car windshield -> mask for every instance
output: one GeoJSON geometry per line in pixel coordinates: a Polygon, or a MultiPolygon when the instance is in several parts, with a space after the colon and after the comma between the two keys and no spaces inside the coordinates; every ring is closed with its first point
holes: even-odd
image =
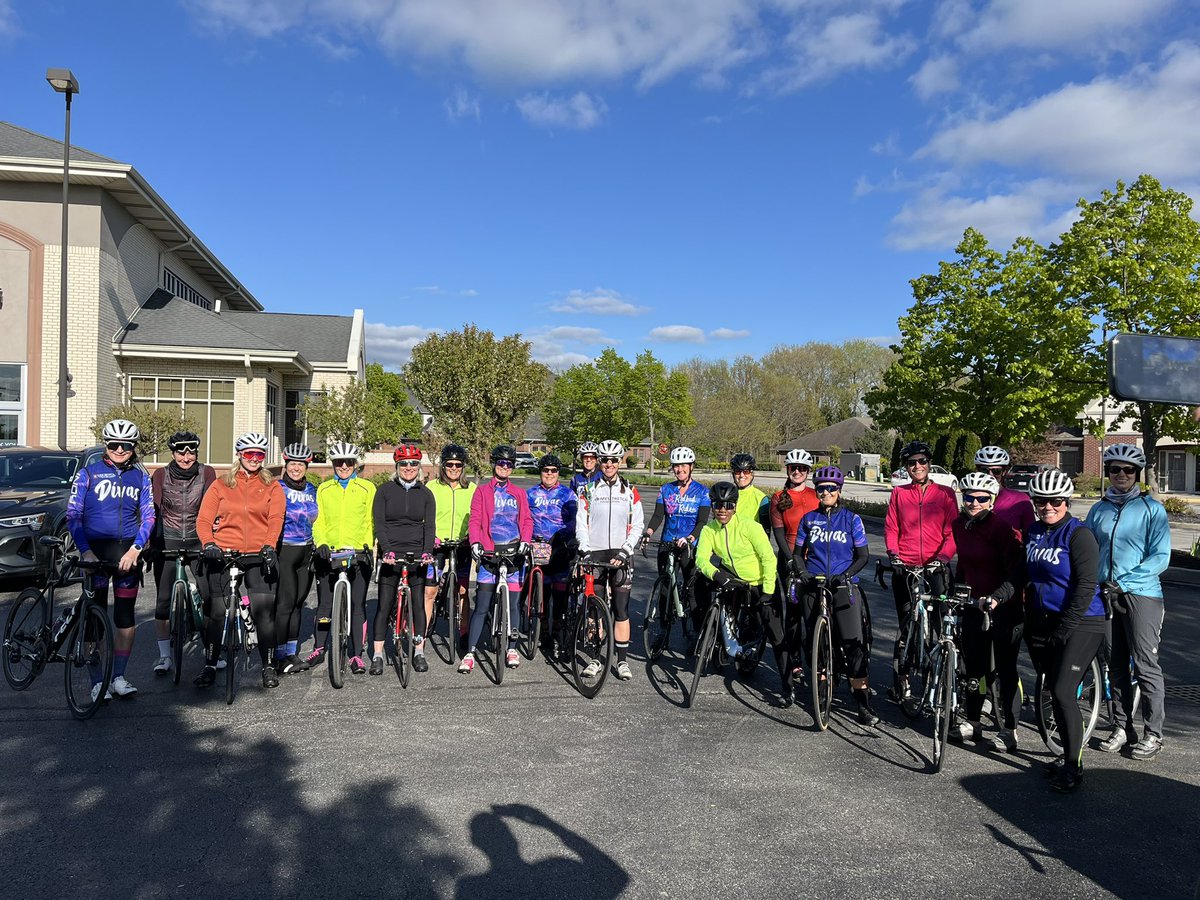
{"type": "Polygon", "coordinates": [[[49,455],[42,453],[20,453],[0,455],[0,488],[11,489],[44,488],[51,489],[69,486],[78,466],[78,459],[72,456],[56,455],[49,455]]]}
{"type": "Polygon", "coordinates": [[[1012,467],[1012,472],[1025,474],[1037,472],[1038,466],[1035,464],[1017,464],[1012,467]]]}

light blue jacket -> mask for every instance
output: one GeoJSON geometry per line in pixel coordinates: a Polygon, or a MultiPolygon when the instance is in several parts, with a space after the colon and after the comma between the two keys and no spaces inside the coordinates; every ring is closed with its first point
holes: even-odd
{"type": "Polygon", "coordinates": [[[1170,565],[1171,541],[1167,514],[1162,504],[1144,493],[1119,507],[1107,499],[1099,500],[1089,511],[1084,524],[1094,533],[1099,546],[1099,582],[1114,581],[1125,591],[1139,595],[1158,598],[1163,597],[1159,575],[1170,565]]]}

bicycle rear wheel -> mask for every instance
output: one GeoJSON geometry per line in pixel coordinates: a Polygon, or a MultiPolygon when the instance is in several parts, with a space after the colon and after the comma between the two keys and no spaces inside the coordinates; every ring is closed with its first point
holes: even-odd
{"type": "MultiPolygon", "coordinates": [[[[1082,681],[1076,692],[1077,702],[1084,726],[1083,745],[1087,744],[1094,729],[1100,712],[1103,682],[1102,684],[1099,659],[1093,658],[1089,667],[1084,671],[1082,681]]],[[[1055,719],[1051,692],[1043,673],[1038,673],[1035,691],[1035,709],[1039,732],[1048,749],[1056,756],[1063,756],[1063,746],[1058,724],[1055,719]]]]}
{"type": "Polygon", "coordinates": [[[944,649],[937,662],[933,680],[934,692],[933,762],[935,771],[940,772],[943,768],[950,730],[954,716],[955,685],[957,669],[957,648],[948,641],[942,644],[944,649]]]}
{"type": "Polygon", "coordinates": [[[906,627],[906,640],[905,653],[901,663],[901,671],[906,672],[908,686],[912,697],[901,702],[899,707],[906,718],[913,720],[920,718],[925,708],[926,692],[928,688],[928,662],[922,665],[922,651],[926,638],[925,624],[926,620],[924,616],[910,618],[906,627]]]}
{"type": "Polygon", "coordinates": [[[184,652],[184,648],[191,635],[191,612],[189,608],[190,602],[186,583],[177,580],[173,585],[172,596],[170,626],[172,661],[172,679],[175,686],[180,683],[184,652]]]}
{"type": "Polygon", "coordinates": [[[814,721],[819,731],[825,731],[829,725],[835,680],[832,638],[829,621],[826,616],[820,616],[815,620],[812,637],[810,656],[812,663],[810,682],[812,693],[814,721]]]}
{"type": "Polygon", "coordinates": [[[402,585],[398,588],[393,633],[393,665],[402,688],[407,688],[411,669],[411,619],[409,609],[412,591],[406,586],[402,585]]]}
{"type": "Polygon", "coordinates": [[[238,680],[239,646],[244,642],[241,633],[241,620],[239,611],[234,606],[227,615],[225,631],[226,685],[226,699],[227,705],[231,705],[236,695],[238,680]]]}
{"type": "Polygon", "coordinates": [[[349,657],[350,625],[350,609],[349,586],[339,578],[334,587],[330,621],[328,663],[328,677],[333,688],[338,689],[343,688],[349,657]]]}
{"type": "Polygon", "coordinates": [[[81,720],[90,718],[103,702],[111,682],[113,669],[113,631],[107,614],[98,606],[86,604],[66,643],[65,664],[65,690],[67,702],[73,716],[81,720]],[[98,685],[100,690],[94,690],[94,685],[98,685]]]}
{"type": "Polygon", "coordinates": [[[606,603],[595,595],[580,598],[581,605],[575,627],[571,654],[573,679],[578,690],[586,699],[592,699],[598,695],[608,677],[613,651],[613,622],[611,613],[606,603]],[[591,677],[585,677],[584,673],[592,662],[598,663],[600,669],[591,677]]]}
{"type": "Polygon", "coordinates": [[[690,708],[694,706],[701,677],[705,674],[715,646],[719,624],[719,604],[714,601],[705,615],[704,621],[696,648],[692,681],[686,697],[686,705],[690,708]]]}
{"type": "Polygon", "coordinates": [[[544,597],[544,577],[540,567],[534,567],[529,577],[521,606],[524,620],[520,625],[523,646],[520,652],[531,661],[536,655],[541,634],[544,597]]]}
{"type": "Polygon", "coordinates": [[[649,594],[642,626],[643,645],[647,661],[657,660],[668,646],[673,623],[673,609],[671,609],[670,584],[665,576],[659,576],[649,594]]]}
{"type": "Polygon", "coordinates": [[[13,690],[19,691],[27,689],[44,667],[42,636],[46,626],[46,605],[41,591],[35,588],[26,588],[18,597],[10,608],[5,627],[3,642],[3,671],[6,680],[13,690]]]}

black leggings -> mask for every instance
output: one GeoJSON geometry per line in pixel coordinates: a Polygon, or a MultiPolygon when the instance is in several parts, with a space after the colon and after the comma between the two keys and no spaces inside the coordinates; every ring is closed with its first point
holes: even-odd
{"type": "MultiPolygon", "coordinates": [[[[156,587],[155,619],[161,621],[169,621],[173,588],[175,583],[176,561],[155,554],[152,566],[156,587]]],[[[189,561],[188,566],[203,601],[207,599],[209,588],[208,581],[203,575],[203,559],[198,555],[189,561]]],[[[166,539],[164,543],[164,550],[185,550],[198,552],[201,548],[198,541],[182,541],[166,539]]]]}
{"type": "MultiPolygon", "coordinates": [[[[632,579],[632,561],[627,561],[624,567],[618,568],[598,568],[594,570],[594,586],[598,589],[607,584],[608,602],[614,617],[614,622],[624,622],[629,620],[630,583],[632,579]]],[[[614,549],[613,556],[617,555],[614,549]]]]}
{"type": "MultiPolygon", "coordinates": [[[[384,564],[380,568],[378,583],[378,608],[374,619],[372,635],[374,641],[385,641],[388,631],[389,618],[397,608],[397,596],[400,580],[400,568],[384,564]]],[[[414,635],[423,637],[427,627],[424,592],[426,581],[426,566],[419,563],[409,568],[408,580],[414,627],[414,635]]]]}
{"type": "Polygon", "coordinates": [[[1085,673],[1104,642],[1104,631],[1086,623],[1076,627],[1063,645],[1051,643],[1045,632],[1031,637],[1029,646],[1031,658],[1037,671],[1046,675],[1046,684],[1050,686],[1054,716],[1058,727],[1066,765],[1074,771],[1082,770],[1082,761],[1084,726],[1079,710],[1077,692],[1085,673]]]}
{"type": "Polygon", "coordinates": [[[278,588],[275,615],[277,627],[277,639],[281,645],[298,639],[304,602],[311,588],[313,577],[311,565],[313,550],[310,544],[298,545],[283,545],[278,556],[278,588]]]}
{"type": "MultiPolygon", "coordinates": [[[[366,613],[365,608],[367,590],[371,575],[371,568],[365,560],[356,559],[346,570],[350,583],[350,630],[349,637],[350,653],[352,657],[360,656],[365,634],[366,613]]],[[[327,563],[318,562],[316,577],[318,598],[318,605],[314,628],[314,650],[325,648],[330,627],[334,589],[340,569],[335,569],[327,563]]]]}
{"type": "MultiPolygon", "coordinates": [[[[261,562],[242,567],[242,593],[250,599],[250,612],[257,632],[258,650],[263,666],[270,664],[272,653],[276,645],[275,617],[276,576],[273,572],[270,577],[264,575],[261,562]]],[[[230,592],[230,580],[228,571],[222,563],[208,568],[210,597],[207,606],[208,620],[207,627],[208,665],[215,665],[222,649],[221,640],[230,592]]]]}
{"type": "MultiPolygon", "coordinates": [[[[764,633],[773,650],[784,693],[790,693],[792,686],[792,649],[785,638],[780,603],[775,594],[764,596],[759,588],[740,588],[725,595],[725,612],[730,622],[736,623],[739,637],[748,642],[764,633]]],[[[707,579],[699,579],[696,584],[707,583],[707,579]]],[[[723,638],[718,633],[718,641],[723,638]]]]}
{"type": "Polygon", "coordinates": [[[1000,709],[996,713],[1002,716],[1003,728],[1010,731],[1016,728],[1020,710],[1018,662],[1023,625],[1023,615],[1018,597],[997,606],[990,614],[990,626],[987,632],[982,630],[983,613],[973,608],[964,609],[962,614],[960,642],[965,672],[969,678],[980,680],[980,690],[965,693],[965,710],[967,719],[973,722],[980,721],[986,692],[987,679],[994,677],[998,685],[1000,709]]]}
{"type": "MultiPolygon", "coordinates": [[[[840,647],[848,676],[855,679],[867,678],[869,673],[869,662],[864,634],[864,600],[860,587],[846,585],[834,592],[832,616],[833,639],[840,647]]],[[[814,585],[802,594],[803,616],[807,632],[811,635],[819,613],[818,586],[814,585]]],[[[793,647],[793,652],[799,657],[799,648],[793,647]]],[[[803,655],[808,655],[809,649],[806,645],[803,655]]],[[[797,627],[792,637],[801,630],[797,627]]]]}
{"type": "MultiPolygon", "coordinates": [[[[112,618],[115,629],[127,629],[136,627],[135,608],[138,589],[143,574],[140,562],[124,575],[112,575],[114,600],[112,618]]],[[[116,564],[133,544],[132,540],[95,539],[90,542],[90,549],[100,561],[116,564]]],[[[96,572],[85,577],[91,577],[95,595],[95,602],[103,609],[107,610],[110,575],[104,572],[96,572]]]]}

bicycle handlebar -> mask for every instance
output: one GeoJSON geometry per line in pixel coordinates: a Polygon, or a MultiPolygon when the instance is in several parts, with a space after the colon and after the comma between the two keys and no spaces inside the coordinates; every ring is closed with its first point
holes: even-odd
{"type": "Polygon", "coordinates": [[[158,555],[164,559],[172,560],[177,559],[182,559],[185,563],[191,560],[199,559],[203,557],[203,550],[183,549],[161,549],[153,551],[158,555]]]}
{"type": "Polygon", "coordinates": [[[104,572],[107,574],[116,575],[129,574],[120,570],[119,564],[103,560],[86,560],[80,557],[69,557],[64,562],[82,571],[97,572],[104,572]]]}

